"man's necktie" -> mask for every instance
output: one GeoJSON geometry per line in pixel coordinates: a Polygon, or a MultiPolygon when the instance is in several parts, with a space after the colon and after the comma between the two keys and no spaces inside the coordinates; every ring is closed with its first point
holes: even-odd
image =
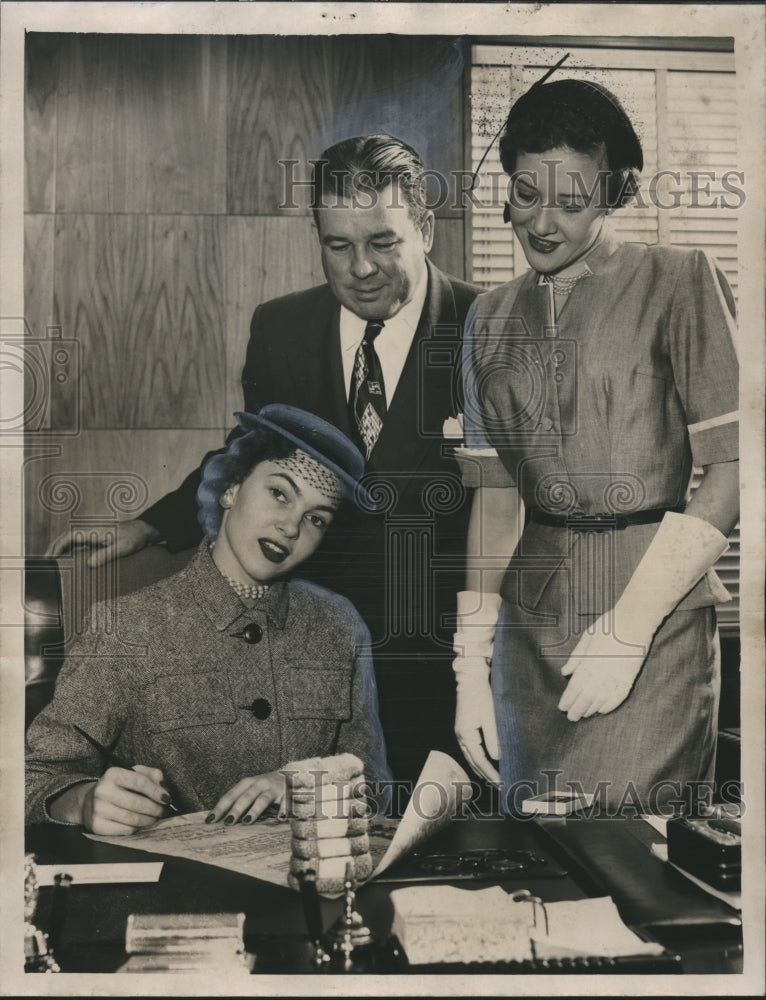
{"type": "Polygon", "coordinates": [[[374,346],[375,339],[383,328],[383,321],[369,321],[366,326],[364,336],[355,356],[351,385],[350,407],[358,438],[366,458],[370,456],[381,430],[386,410],[385,388],[381,364],[374,346]]]}

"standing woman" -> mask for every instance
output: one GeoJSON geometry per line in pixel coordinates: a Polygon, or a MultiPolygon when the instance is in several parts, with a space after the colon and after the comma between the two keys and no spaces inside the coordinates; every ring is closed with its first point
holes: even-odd
{"type": "Polygon", "coordinates": [[[715,603],[729,598],[712,568],[738,518],[738,382],[731,293],[722,273],[701,250],[618,242],[606,219],[635,193],[643,160],[640,142],[621,104],[607,89],[579,79],[534,85],[512,108],[499,146],[503,168],[512,177],[506,213],[532,270],[477,299],[468,318],[464,363],[466,447],[461,459],[466,485],[477,486],[469,531],[467,589],[460,595],[454,666],[458,685],[456,734],[475,771],[502,785],[504,807],[512,813],[528,795],[576,783],[612,810],[627,806],[653,811],[686,802],[692,783],[713,779],[720,679],[715,603]],[[692,466],[704,469],[702,482],[689,500],[692,466]]]}

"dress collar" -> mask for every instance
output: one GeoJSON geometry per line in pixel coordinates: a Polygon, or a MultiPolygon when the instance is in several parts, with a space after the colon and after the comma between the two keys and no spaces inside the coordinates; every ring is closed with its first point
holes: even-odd
{"type": "MultiPolygon", "coordinates": [[[[608,269],[608,263],[613,254],[620,246],[621,242],[609,226],[605,224],[599,236],[593,245],[580,260],[584,264],[583,275],[596,275],[608,269]]],[[[546,276],[537,272],[533,272],[535,276],[535,284],[540,285],[548,284],[545,280],[546,276]]]]}
{"type": "Polygon", "coordinates": [[[239,619],[257,612],[265,613],[278,628],[284,628],[289,608],[289,587],[285,580],[273,582],[264,596],[250,605],[245,605],[233,590],[213,562],[208,539],[203,539],[193,560],[189,565],[192,588],[195,598],[217,630],[223,631],[239,619]]]}

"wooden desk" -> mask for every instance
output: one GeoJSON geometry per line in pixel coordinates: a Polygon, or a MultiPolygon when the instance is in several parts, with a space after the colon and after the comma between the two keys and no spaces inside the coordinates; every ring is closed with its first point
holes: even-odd
{"type": "MultiPolygon", "coordinates": [[[[304,973],[315,972],[307,939],[300,898],[295,892],[217,867],[167,857],[158,884],[72,885],[68,890],[67,918],[56,955],[64,972],[113,972],[125,959],[124,947],[126,920],[130,913],[242,911],[246,914],[245,937],[247,949],[257,954],[255,972],[304,973]]],[[[636,877],[651,882],[650,893],[664,895],[671,910],[687,907],[692,925],[658,939],[682,956],[684,972],[741,972],[741,929],[736,924],[736,913],[708,897],[651,855],[646,845],[631,835],[627,823],[641,821],[573,820],[546,825],[503,818],[472,818],[456,821],[429,843],[429,848],[450,851],[496,847],[531,849],[561,863],[570,872],[565,877],[502,880],[505,889],[526,888],[547,902],[607,893],[613,896],[628,924],[619,885],[604,885],[603,865],[589,864],[586,850],[589,840],[603,856],[605,842],[616,845],[611,854],[624,854],[635,869],[634,849],[643,851],[636,877]]],[[[40,864],[150,860],[158,856],[88,840],[78,828],[39,826],[27,830],[27,851],[34,852],[40,864]]],[[[389,934],[392,916],[390,894],[398,885],[370,883],[357,892],[357,908],[379,941],[389,934]]],[[[52,891],[41,888],[36,923],[45,930],[52,891]]],[[[321,900],[326,929],[341,915],[342,901],[321,900]]],[[[482,888],[493,883],[460,881],[451,883],[464,888],[482,888]]],[[[386,972],[374,962],[352,971],[386,972]]],[[[653,914],[647,903],[641,915],[653,914]]],[[[663,897],[653,903],[662,909],[663,897]]]]}

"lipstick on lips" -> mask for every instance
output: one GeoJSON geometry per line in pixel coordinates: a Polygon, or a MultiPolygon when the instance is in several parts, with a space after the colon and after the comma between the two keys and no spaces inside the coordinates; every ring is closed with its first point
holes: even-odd
{"type": "Polygon", "coordinates": [[[259,538],[258,542],[264,556],[270,561],[274,563],[280,563],[286,559],[289,554],[289,550],[285,547],[267,538],[259,538]]]}
{"type": "Polygon", "coordinates": [[[535,252],[546,254],[552,253],[562,244],[559,242],[551,241],[539,238],[528,232],[527,234],[530,245],[535,252]]]}

